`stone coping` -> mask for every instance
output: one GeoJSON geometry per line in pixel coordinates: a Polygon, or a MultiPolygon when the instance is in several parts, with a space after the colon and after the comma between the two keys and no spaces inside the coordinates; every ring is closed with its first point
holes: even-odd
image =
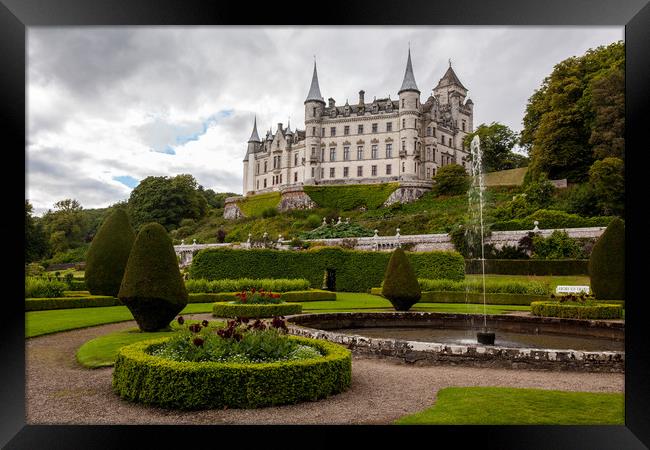
{"type": "MultiPolygon", "coordinates": [[[[465,365],[477,367],[492,367],[516,369],[597,372],[624,372],[625,352],[613,351],[586,351],[528,348],[515,348],[474,344],[447,344],[367,337],[327,331],[327,328],[354,328],[366,326],[406,326],[414,324],[449,324],[460,321],[465,329],[468,320],[477,323],[476,330],[482,328],[483,316],[478,314],[457,314],[417,312],[357,313],[343,313],[302,314],[288,317],[291,334],[326,340],[345,345],[357,354],[394,359],[408,363],[465,365]]],[[[534,327],[539,330],[564,334],[562,330],[577,331],[574,335],[607,337],[619,340],[624,339],[624,323],[606,321],[529,317],[502,315],[488,315],[488,328],[497,330],[507,328],[512,331],[520,327],[534,327]]]]}

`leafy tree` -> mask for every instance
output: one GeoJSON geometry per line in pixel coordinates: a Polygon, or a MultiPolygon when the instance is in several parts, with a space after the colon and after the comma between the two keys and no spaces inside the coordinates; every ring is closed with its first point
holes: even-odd
{"type": "Polygon", "coordinates": [[[544,208],[549,205],[553,197],[556,188],[546,177],[543,173],[539,178],[528,183],[524,191],[526,200],[535,209],[544,208]]]}
{"type": "Polygon", "coordinates": [[[450,164],[440,168],[433,178],[434,182],[433,191],[436,195],[456,195],[465,194],[469,188],[470,180],[465,168],[457,164],[450,164]]]}
{"type": "Polygon", "coordinates": [[[624,168],[623,160],[613,157],[609,157],[595,162],[590,169],[589,174],[589,180],[597,199],[597,204],[601,211],[605,215],[623,215],[624,211],[624,195],[625,191],[624,168]]]}
{"type": "Polygon", "coordinates": [[[607,154],[614,144],[614,152],[622,151],[623,127],[623,97],[621,71],[624,65],[624,42],[617,42],[612,44],[588,50],[583,56],[569,58],[556,65],[552,73],[544,79],[542,85],[529,99],[526,109],[520,143],[530,155],[529,176],[534,179],[542,173],[546,173],[550,179],[566,178],[571,182],[587,181],[589,168],[594,160],[607,154]]]}
{"type": "Polygon", "coordinates": [[[469,148],[474,137],[479,135],[482,153],[483,171],[490,172],[511,169],[527,165],[528,160],[525,156],[516,154],[512,151],[515,145],[518,141],[518,135],[507,126],[497,122],[493,122],[489,125],[483,124],[479,125],[473,133],[467,135],[464,140],[464,145],[469,148]]]}
{"type": "Polygon", "coordinates": [[[184,174],[173,177],[148,177],[141,181],[133,190],[128,201],[128,206],[134,225],[137,229],[146,223],[153,222],[159,223],[169,231],[178,227],[181,221],[186,218],[198,220],[205,216],[207,208],[207,201],[198,189],[197,183],[191,175],[184,174]]]}
{"type": "Polygon", "coordinates": [[[386,270],[382,287],[382,295],[388,299],[397,311],[407,311],[416,303],[420,300],[421,296],[420,286],[414,271],[403,249],[397,248],[391,256],[386,270]]]}
{"type": "Polygon", "coordinates": [[[32,216],[33,207],[28,200],[25,200],[25,262],[28,263],[39,260],[48,255],[49,251],[49,245],[47,236],[40,220],[32,216]]]}
{"type": "Polygon", "coordinates": [[[225,198],[235,196],[238,194],[232,193],[217,193],[211,189],[205,189],[201,186],[198,187],[199,192],[203,195],[206,200],[207,204],[212,208],[217,208],[215,209],[223,208],[225,204],[225,198]]]}
{"type": "Polygon", "coordinates": [[[65,251],[71,248],[78,247],[83,243],[84,229],[86,222],[83,213],[83,209],[77,200],[71,199],[65,199],[54,203],[54,211],[48,210],[42,219],[42,222],[47,234],[49,234],[49,242],[54,253],[65,251]]]}

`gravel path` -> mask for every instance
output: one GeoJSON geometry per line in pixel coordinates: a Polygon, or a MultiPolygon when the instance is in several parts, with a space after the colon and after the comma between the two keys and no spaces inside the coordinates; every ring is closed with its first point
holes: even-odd
{"type": "Polygon", "coordinates": [[[624,374],[526,371],[447,366],[415,366],[353,356],[351,388],[347,391],[320,401],[251,410],[212,410],[184,412],[147,407],[123,401],[111,391],[112,368],[84,369],[75,360],[76,349],[87,340],[111,332],[135,327],[136,323],[132,321],[58,333],[26,340],[26,424],[327,424],[388,424],[401,416],[419,411],[433,405],[438,389],[450,386],[500,386],[600,392],[624,392],[624,374]]]}

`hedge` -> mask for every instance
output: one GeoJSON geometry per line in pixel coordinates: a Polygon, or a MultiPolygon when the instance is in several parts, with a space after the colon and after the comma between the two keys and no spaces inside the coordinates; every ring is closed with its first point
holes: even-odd
{"type": "Polygon", "coordinates": [[[555,210],[539,210],[524,218],[497,222],[491,225],[491,230],[496,231],[531,230],[534,228],[534,221],[539,221],[538,228],[543,229],[580,228],[585,227],[606,227],[616,217],[612,216],[599,216],[587,218],[577,215],[555,210]]]}
{"type": "MultiPolygon", "coordinates": [[[[485,262],[485,274],[531,275],[588,275],[588,260],[537,260],[533,259],[525,260],[487,259],[485,262]]],[[[465,260],[465,270],[467,274],[480,274],[482,270],[480,260],[465,260]]]]}
{"type": "MultiPolygon", "coordinates": [[[[190,276],[194,279],[271,278],[303,278],[308,279],[312,288],[321,288],[325,269],[336,269],[336,290],[350,292],[367,292],[370,288],[381,285],[391,253],[350,250],[333,247],[319,247],[309,251],[283,251],[264,249],[239,250],[227,248],[205,249],[198,252],[190,267],[190,276]]],[[[464,259],[459,253],[446,251],[406,253],[418,278],[464,280],[464,259]]]]}
{"type": "Polygon", "coordinates": [[[72,280],[68,285],[68,290],[73,291],[83,291],[87,290],[87,287],[85,281],[81,280],[72,280]]]}
{"type": "Polygon", "coordinates": [[[623,306],[618,304],[610,304],[602,303],[586,306],[575,304],[562,304],[558,302],[544,302],[540,301],[531,303],[531,311],[533,315],[549,317],[585,319],[618,319],[622,318],[623,312],[623,306]]]}
{"type": "Polygon", "coordinates": [[[352,210],[363,206],[369,209],[378,209],[398,187],[400,183],[380,183],[382,184],[335,186],[304,186],[303,190],[320,208],[331,208],[346,211],[352,210]]]}
{"type": "Polygon", "coordinates": [[[107,296],[87,296],[85,297],[71,297],[49,298],[29,298],[25,299],[25,311],[38,311],[43,310],[66,309],[92,307],[96,307],[115,306],[122,305],[118,298],[107,296]]]}
{"type": "Polygon", "coordinates": [[[270,208],[276,208],[280,202],[281,197],[279,192],[272,192],[268,193],[264,193],[251,196],[246,196],[236,203],[246,217],[260,217],[264,211],[270,208]]]}
{"type": "Polygon", "coordinates": [[[302,313],[302,305],[298,303],[261,304],[244,304],[225,302],[216,302],[213,306],[213,316],[221,318],[234,318],[238,317],[253,318],[266,318],[276,316],[280,316],[298,314],[302,313]]]}
{"type": "Polygon", "coordinates": [[[222,293],[188,293],[188,303],[209,303],[231,301],[234,299],[235,292],[226,292],[222,293]]]}
{"type": "Polygon", "coordinates": [[[552,292],[548,284],[535,281],[516,281],[504,280],[486,279],[484,283],[480,280],[453,281],[449,280],[439,280],[419,279],[418,281],[422,291],[433,291],[474,292],[478,293],[483,292],[483,284],[485,284],[485,292],[490,293],[538,295],[546,296],[552,292]]]}
{"type": "Polygon", "coordinates": [[[186,288],[189,293],[205,293],[234,292],[248,290],[254,288],[258,290],[262,289],[275,292],[282,292],[304,290],[309,289],[310,285],[309,281],[305,279],[261,279],[241,278],[239,279],[221,279],[217,280],[193,279],[185,281],[186,288]]]}
{"type": "MultiPolygon", "coordinates": [[[[418,303],[460,303],[483,304],[483,293],[471,293],[448,291],[422,291],[421,298],[418,303]]],[[[492,305],[516,305],[529,306],[533,301],[538,301],[547,296],[520,294],[492,293],[486,293],[485,303],[492,305]]],[[[371,293],[377,295],[381,295],[381,288],[372,288],[371,293]]]]}
{"type": "Polygon", "coordinates": [[[325,341],[292,336],[288,337],[301,344],[315,347],[323,354],[323,358],[269,363],[250,363],[182,362],[168,360],[148,354],[148,350],[165,342],[169,337],[139,342],[120,349],[115,362],[112,381],[113,390],[123,399],[166,408],[191,409],[253,408],[318,400],[347,390],[351,383],[351,352],[342,346],[325,341]]]}
{"type": "Polygon", "coordinates": [[[281,299],[286,302],[301,302],[324,301],[336,301],[336,294],[335,292],[313,289],[315,290],[295,291],[281,293],[281,299]]]}

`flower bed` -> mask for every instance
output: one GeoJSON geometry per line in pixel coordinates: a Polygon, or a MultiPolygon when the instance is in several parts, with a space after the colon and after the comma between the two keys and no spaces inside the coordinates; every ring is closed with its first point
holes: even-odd
{"type": "Polygon", "coordinates": [[[618,319],[622,318],[623,308],[621,304],[613,304],[589,302],[567,302],[545,301],[531,302],[531,314],[538,316],[564,318],[587,319],[618,319]]]}
{"type": "Polygon", "coordinates": [[[203,324],[193,324],[188,327],[189,333],[140,342],[122,348],[118,353],[113,374],[113,390],[125,400],[169,408],[190,409],[223,408],[252,408],[316,400],[346,390],[351,384],[351,352],[339,345],[320,340],[282,335],[282,331],[286,332],[284,321],[276,317],[269,328],[260,321],[244,326],[248,320],[229,321],[228,326],[213,334],[205,320],[203,324]],[[280,360],[267,362],[279,354],[280,360]]]}
{"type": "Polygon", "coordinates": [[[302,305],[298,303],[259,304],[243,304],[232,302],[218,302],[213,305],[213,317],[230,318],[238,317],[255,318],[262,318],[298,314],[302,312],[302,305]]]}

